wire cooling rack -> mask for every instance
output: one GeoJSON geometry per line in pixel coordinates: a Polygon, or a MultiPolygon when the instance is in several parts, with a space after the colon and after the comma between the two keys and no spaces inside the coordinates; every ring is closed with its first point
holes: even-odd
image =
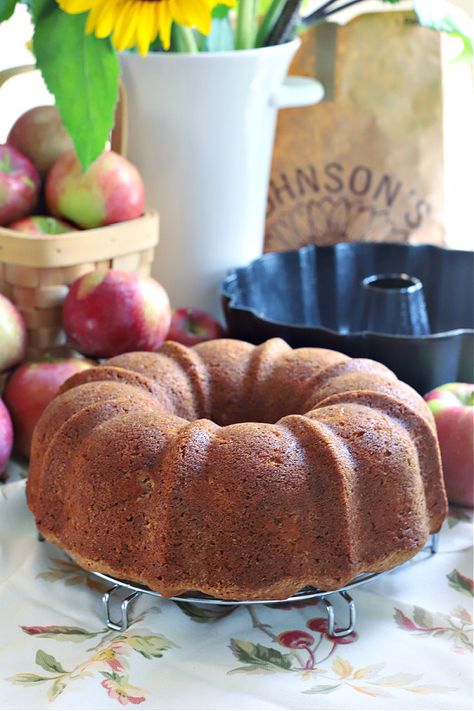
{"type": "Polygon", "coordinates": [[[431,557],[438,551],[439,534],[433,534],[425,547],[416,557],[404,564],[380,573],[361,574],[348,584],[341,588],[329,591],[323,591],[310,587],[306,587],[295,594],[283,600],[270,599],[266,600],[223,600],[197,592],[188,593],[170,598],[165,598],[161,594],[141,585],[117,579],[99,572],[91,572],[94,576],[111,583],[112,587],[104,593],[102,600],[105,620],[108,627],[116,631],[125,631],[130,625],[130,605],[143,595],[153,598],[170,599],[177,602],[183,602],[201,605],[239,606],[243,605],[295,603],[311,599],[319,599],[324,604],[326,613],[328,626],[327,631],[330,636],[337,637],[343,637],[349,635],[354,630],[356,622],[356,604],[349,593],[352,589],[366,584],[382,576],[431,557]],[[336,621],[336,611],[332,600],[342,601],[346,609],[347,624],[342,625],[336,621]]]}

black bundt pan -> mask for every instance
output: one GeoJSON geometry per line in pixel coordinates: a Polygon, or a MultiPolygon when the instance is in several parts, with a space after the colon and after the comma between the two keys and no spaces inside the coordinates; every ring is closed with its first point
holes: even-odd
{"type": "Polygon", "coordinates": [[[453,381],[473,382],[474,304],[473,292],[474,262],[472,252],[447,249],[430,245],[407,245],[383,243],[341,243],[328,247],[307,246],[295,251],[268,253],[244,267],[231,271],[221,285],[221,297],[230,336],[258,344],[272,337],[281,337],[294,347],[309,346],[334,349],[355,357],[366,357],[382,362],[395,372],[397,376],[423,394],[441,384],[453,381]],[[363,279],[370,275],[407,274],[422,281],[430,330],[429,335],[401,335],[393,333],[393,325],[374,332],[363,329],[363,279]]]}

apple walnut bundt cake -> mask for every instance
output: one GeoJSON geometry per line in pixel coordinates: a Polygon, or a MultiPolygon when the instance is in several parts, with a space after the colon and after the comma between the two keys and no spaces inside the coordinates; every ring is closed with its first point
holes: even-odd
{"type": "Polygon", "coordinates": [[[285,598],[308,584],[325,590],[340,587],[362,572],[381,571],[412,557],[441,525],[447,509],[433,418],[421,397],[380,363],[315,348],[292,349],[278,338],[257,346],[240,341],[221,339],[189,348],[167,341],[158,353],[126,353],[70,378],[43,415],[35,431],[27,492],[28,502],[42,536],[69,552],[81,566],[131,581],[141,582],[169,597],[194,589],[227,599],[285,598]]]}

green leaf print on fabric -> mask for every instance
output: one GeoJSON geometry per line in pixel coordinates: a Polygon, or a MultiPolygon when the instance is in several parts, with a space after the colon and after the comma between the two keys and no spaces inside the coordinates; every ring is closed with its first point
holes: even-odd
{"type": "Polygon", "coordinates": [[[289,654],[282,654],[279,650],[250,642],[236,639],[231,639],[230,648],[239,661],[245,664],[246,667],[232,670],[228,673],[239,673],[243,671],[254,672],[274,672],[289,671],[292,665],[289,654]]]}
{"type": "Polygon", "coordinates": [[[460,593],[468,596],[469,597],[474,597],[474,581],[471,579],[461,574],[458,570],[454,569],[451,573],[447,574],[447,577],[449,581],[449,585],[460,593]]]}

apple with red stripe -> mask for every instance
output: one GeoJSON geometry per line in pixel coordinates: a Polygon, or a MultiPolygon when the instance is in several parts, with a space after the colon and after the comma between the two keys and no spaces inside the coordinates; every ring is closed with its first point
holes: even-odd
{"type": "Polygon", "coordinates": [[[49,210],[54,216],[67,219],[83,228],[95,228],[140,217],[144,211],[144,187],[142,179],[136,168],[127,160],[113,151],[104,152],[83,174],[81,165],[74,151],[67,151],[54,163],[47,176],[45,190],[46,202],[49,210]]]}
{"type": "Polygon", "coordinates": [[[70,344],[77,350],[87,356],[102,357],[111,357],[125,352],[136,351],[156,351],[165,339],[170,326],[171,312],[168,296],[163,287],[154,279],[129,272],[114,270],[96,270],[77,279],[72,285],[64,303],[63,312],[63,324],[70,344]]]}
{"type": "Polygon", "coordinates": [[[440,447],[445,481],[448,498],[451,503],[470,507],[474,507],[474,385],[465,383],[449,383],[436,388],[425,395],[425,399],[434,416],[440,447]]]}
{"type": "Polygon", "coordinates": [[[7,381],[4,392],[4,400],[13,421],[15,436],[15,448],[20,454],[28,458],[30,451],[32,438],[34,429],[39,418],[46,407],[56,394],[62,384],[70,377],[76,373],[89,368],[96,364],[84,359],[76,358],[58,359],[41,362],[28,362],[21,365],[13,372],[7,381]]]}
{"type": "Polygon", "coordinates": [[[5,145],[0,145],[0,225],[6,225],[31,213],[38,202],[40,183],[40,178],[36,169],[29,159],[11,146],[5,145]]]}
{"type": "Polygon", "coordinates": [[[13,303],[0,293],[0,373],[21,361],[24,356],[26,344],[26,329],[23,317],[13,303]]]}
{"type": "Polygon", "coordinates": [[[189,347],[205,341],[224,337],[226,333],[223,327],[212,315],[205,311],[193,308],[181,308],[173,310],[170,327],[167,337],[167,340],[175,341],[189,347]]]}
{"type": "Polygon", "coordinates": [[[25,234],[36,236],[55,235],[62,234],[74,231],[78,231],[76,227],[65,221],[49,216],[36,215],[24,218],[8,225],[8,229],[25,234]]]}

